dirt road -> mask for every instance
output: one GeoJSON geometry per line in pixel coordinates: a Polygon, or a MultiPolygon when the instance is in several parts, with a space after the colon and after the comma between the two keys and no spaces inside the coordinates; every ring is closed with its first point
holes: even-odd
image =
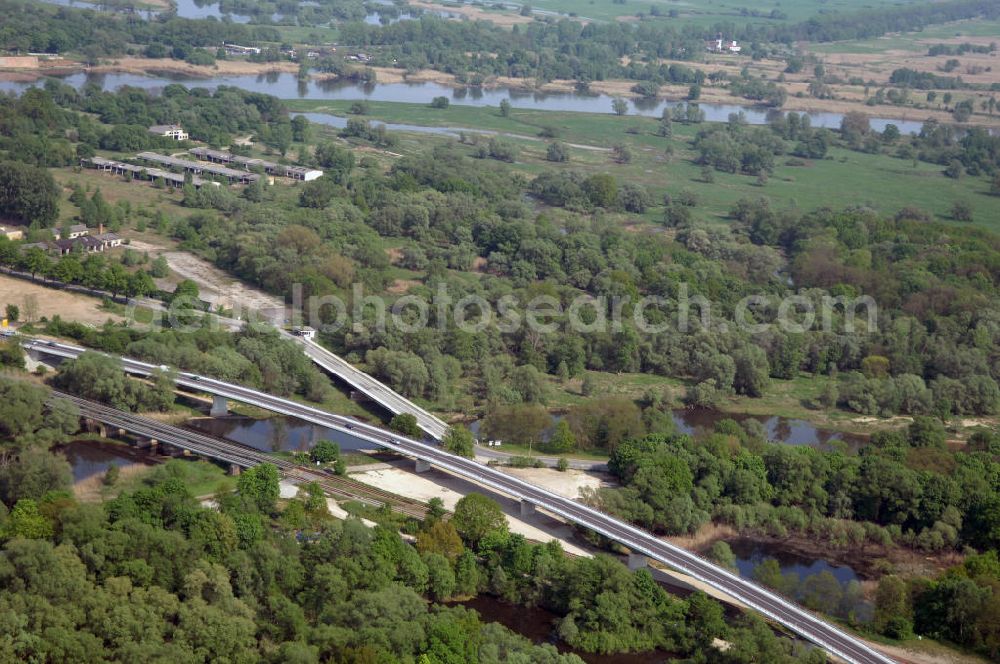
{"type": "Polygon", "coordinates": [[[166,250],[162,247],[145,242],[133,240],[130,247],[141,252],[147,252],[153,257],[161,255],[166,259],[170,269],[181,279],[189,279],[198,285],[201,299],[210,303],[213,307],[244,311],[251,310],[259,312],[270,318],[280,316],[283,320],[284,303],[281,299],[239,281],[205,260],[187,252],[166,250]]]}

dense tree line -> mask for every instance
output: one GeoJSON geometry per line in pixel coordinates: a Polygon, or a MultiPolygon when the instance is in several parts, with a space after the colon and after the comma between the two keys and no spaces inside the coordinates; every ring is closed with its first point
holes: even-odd
{"type": "Polygon", "coordinates": [[[984,128],[974,127],[961,131],[956,127],[931,120],[923,124],[920,132],[914,139],[912,145],[901,146],[897,155],[916,157],[921,160],[949,167],[955,165],[947,174],[955,178],[965,174],[976,176],[994,176],[1000,172],[1000,137],[993,135],[984,128]]]}
{"type": "Polygon", "coordinates": [[[765,443],[761,430],[743,428],[731,420],[719,422],[715,433],[697,441],[682,435],[653,435],[623,442],[613,450],[609,467],[625,486],[619,489],[599,489],[588,494],[591,501],[647,528],[672,534],[692,532],[710,519],[732,525],[740,531],[782,537],[797,533],[842,548],[896,543],[931,551],[971,546],[985,552],[1000,547],[1000,522],[997,454],[1000,442],[995,432],[978,432],[967,450],[952,453],[945,447],[945,431],[938,422],[918,417],[905,431],[877,432],[857,456],[811,448],[765,443]]]}
{"type": "MultiPolygon", "coordinates": [[[[250,325],[237,334],[214,329],[206,319],[186,321],[188,328],[145,331],[110,323],[98,329],[55,318],[46,324],[47,333],[76,339],[89,347],[109,353],[128,356],[177,369],[198,373],[260,389],[283,396],[300,394],[314,401],[322,401],[330,389],[329,381],[301,352],[297,344],[281,338],[275,330],[261,331],[250,325]]],[[[114,371],[106,364],[93,369],[110,378],[114,371]]],[[[87,379],[77,382],[82,389],[87,389],[87,379]]],[[[116,397],[100,399],[113,401],[116,397]]],[[[169,373],[163,378],[169,381],[169,373]]]]}
{"type": "MultiPolygon", "coordinates": [[[[823,211],[805,215],[773,210],[763,201],[743,201],[732,212],[754,244],[782,247],[790,252],[791,274],[800,293],[827,288],[834,294],[870,294],[880,307],[878,332],[857,346],[859,339],[826,334],[811,336],[795,353],[798,367],[810,371],[844,370],[858,372],[849,377],[839,374],[841,393],[832,399],[863,413],[907,412],[917,414],[996,413],[997,378],[991,367],[996,348],[994,300],[998,245],[994,234],[973,230],[955,233],[955,229],[927,223],[918,212],[904,210],[889,220],[863,209],[839,212],[823,211]],[[947,245],[937,240],[947,235],[956,239],[947,245]]],[[[781,350],[764,342],[773,364],[777,353],[792,350],[782,344],[781,350]]]]}
{"type": "Polygon", "coordinates": [[[982,554],[969,556],[960,564],[949,569],[938,578],[906,578],[894,575],[884,577],[880,580],[875,596],[874,628],[890,638],[906,639],[915,634],[924,634],[969,648],[990,659],[1000,657],[1000,595],[997,591],[1000,586],[1000,566],[995,549],[982,554]]]}
{"type": "Polygon", "coordinates": [[[960,77],[942,76],[931,72],[921,71],[908,68],[900,68],[892,71],[889,80],[890,84],[925,90],[957,89],[966,86],[960,77]]]}
{"type": "MultiPolygon", "coordinates": [[[[770,377],[790,378],[802,371],[818,374],[838,372],[836,403],[861,411],[933,413],[940,399],[902,396],[913,378],[898,382],[900,374],[916,375],[925,390],[949,395],[946,410],[955,413],[995,413],[996,380],[988,358],[992,352],[997,248],[994,237],[975,230],[928,226],[906,216],[888,220],[863,209],[806,214],[774,209],[760,201],[742,201],[732,212],[750,243],[698,228],[682,228],[675,243],[634,237],[588,213],[594,209],[637,211],[649,197],[603,173],[581,178],[563,170],[543,173],[529,184],[492,163],[471,159],[455,145],[435,148],[431,158],[404,156],[387,175],[367,168],[341,171],[326,200],[294,210],[271,203],[249,207],[236,215],[199,214],[175,225],[173,232],[191,248],[274,292],[290,294],[291,283],[302,282],[308,294],[343,293],[352,279],[376,291],[388,285],[382,238],[407,238],[399,265],[426,273],[424,283],[411,293],[432,295],[442,286],[457,302],[471,287],[447,270],[467,271],[477,256],[485,260],[487,276],[470,290],[494,304],[506,294],[523,300],[545,291],[565,303],[581,293],[604,296],[657,294],[677,300],[681,283],[713,302],[713,313],[729,316],[739,299],[750,292],[787,293],[787,286],[773,277],[781,262],[774,248],[789,252],[794,283],[819,308],[824,288],[836,295],[872,295],[880,305],[879,328],[863,336],[813,330],[801,335],[772,330],[754,339],[742,331],[701,330],[696,316],[693,331],[639,335],[626,320],[621,330],[579,334],[558,315],[559,333],[535,338],[519,330],[506,335],[491,327],[472,338],[430,310],[430,326],[416,340],[395,330],[340,329],[324,337],[337,348],[360,359],[382,347],[391,353],[371,356],[372,368],[409,394],[451,403],[447,389],[460,365],[462,375],[474,377],[479,399],[519,400],[521,392],[501,388],[524,364],[554,376],[564,364],[570,377],[585,369],[643,371],[688,377],[701,388],[692,396],[701,403],[726,393],[762,394],[770,377]],[[546,203],[575,211],[573,224],[556,226],[545,214],[533,215],[517,200],[526,189],[546,203]],[[864,374],[863,360],[883,354],[896,346],[886,375],[864,374]],[[945,244],[934,242],[929,227],[962,240],[945,244]],[[899,336],[914,325],[924,328],[918,344],[899,336]],[[858,391],[882,388],[873,408],[858,391]],[[959,295],[947,299],[933,298],[934,288],[959,295]],[[907,287],[910,272],[928,288],[907,287]],[[719,259],[740,269],[722,269],[719,259]]],[[[827,130],[814,130],[794,115],[768,129],[747,128],[738,121],[702,132],[698,139],[708,164],[750,172],[766,171],[777,151],[819,156],[826,151],[827,130]]],[[[836,329],[849,312],[835,306],[830,321],[836,329]]],[[[766,320],[775,311],[764,307],[753,314],[766,320]]]]}
{"type": "Polygon", "coordinates": [[[51,226],[58,218],[59,191],[50,173],[42,168],[20,162],[4,161],[0,163],[0,215],[23,224],[37,224],[43,226],[51,226]]]}
{"type": "Polygon", "coordinates": [[[148,54],[150,44],[164,47],[158,57],[169,55],[175,49],[185,54],[193,47],[219,47],[224,41],[245,44],[264,40],[273,42],[280,41],[277,31],[272,28],[245,25],[233,22],[181,19],[167,14],[151,21],[141,20],[134,17],[14,0],[2,0],[0,11],[7,19],[0,28],[0,43],[5,50],[23,52],[63,53],[77,50],[92,59],[109,56],[148,54]]]}
{"type": "Polygon", "coordinates": [[[89,254],[85,256],[78,252],[73,252],[54,259],[41,247],[33,247],[23,250],[16,244],[3,237],[0,241],[0,265],[27,273],[33,278],[50,279],[60,284],[72,284],[109,293],[113,299],[123,295],[128,298],[140,298],[155,294],[157,290],[151,274],[143,269],[128,271],[122,261],[111,261],[97,254],[89,254]]]}
{"type": "Polygon", "coordinates": [[[925,3],[867,9],[851,12],[838,12],[822,13],[796,24],[749,25],[735,33],[747,41],[755,40],[779,42],[790,44],[798,40],[821,42],[862,39],[880,36],[890,32],[912,32],[928,25],[972,18],[991,18],[997,16],[998,9],[994,3],[982,0],[952,0],[939,3],[925,3]]]}
{"type": "MultiPolygon", "coordinates": [[[[9,619],[0,628],[0,639],[13,657],[80,660],[153,659],[225,661],[371,662],[580,662],[575,655],[560,655],[552,645],[537,646],[461,607],[447,607],[439,602],[487,593],[519,605],[546,608],[557,616],[552,632],[567,643],[587,652],[611,653],[663,648],[679,653],[707,655],[709,661],[824,662],[822,654],[777,638],[761,619],[748,615],[727,620],[720,604],[698,592],[685,600],[669,596],[645,570],[634,574],[610,557],[568,558],[557,542],[538,546],[508,532],[506,519],[495,501],[474,493],[460,500],[449,520],[436,500],[421,523],[378,510],[371,515],[381,523],[372,529],[353,517],[343,522],[332,518],[321,488],[308,484],[291,500],[279,501],[279,473],[268,463],[244,471],[234,491],[216,494],[217,507],[204,508],[187,487],[192,462],[174,461],[153,470],[139,485],[100,504],[78,504],[68,490],[71,475],[66,460],[48,452],[39,440],[24,436],[0,463],[0,605],[9,619]],[[740,644],[724,653],[712,646],[716,637],[740,644]],[[412,546],[400,538],[399,527],[414,536],[412,546]]],[[[22,427],[75,431],[79,414],[45,411],[45,389],[4,379],[4,408],[19,408],[22,427]]]]}
{"type": "MultiPolygon", "coordinates": [[[[585,370],[650,372],[689,380],[691,402],[708,405],[726,394],[762,395],[773,378],[831,374],[828,402],[867,414],[990,414],[997,410],[996,317],[997,244],[994,236],[980,231],[928,224],[916,210],[885,219],[865,209],[808,212],[774,209],[764,201],[740,201],[731,212],[737,222],[735,235],[692,226],[675,214],[698,202],[684,192],[665,202],[670,224],[679,226],[675,241],[624,233],[600,211],[641,213],[654,203],[643,189],[601,172],[582,177],[564,169],[541,172],[532,182],[493,160],[478,160],[465,144],[444,145],[399,159],[387,173],[370,160],[355,162],[346,148],[326,142],[315,150],[301,149],[302,161],[329,169],[328,175],[298,188],[298,203],[265,187],[248,187],[242,196],[225,189],[203,195],[186,187],[183,204],[198,211],[183,219],[157,218],[155,226],[225,269],[287,298],[298,283],[303,296],[340,294],[350,303],[353,283],[380,294],[392,283],[386,242],[403,243],[396,264],[424,275],[410,293],[431,296],[443,288],[455,301],[473,293],[493,304],[513,296],[517,312],[537,294],[553,295],[564,307],[553,334],[537,336],[525,328],[502,334],[494,325],[476,336],[464,333],[432,307],[429,324],[417,339],[398,330],[346,326],[323,336],[324,340],[408,393],[451,408],[459,379],[470,379],[475,401],[500,404],[533,403],[544,375],[578,377],[585,370]],[[852,315],[864,325],[864,313],[833,307],[829,327],[791,335],[778,327],[754,336],[739,327],[705,329],[696,308],[684,333],[674,325],[650,335],[635,329],[631,307],[644,295],[670,299],[667,307],[646,312],[656,321],[679,322],[681,296],[708,298],[714,316],[731,318],[741,297],[761,293],[779,298],[793,292],[776,274],[783,264],[783,251],[796,291],[819,307],[824,296],[871,296],[878,303],[878,329],[850,335],[842,329],[852,315]],[[628,297],[621,326],[584,333],[571,329],[565,307],[579,295],[604,297],[607,316],[614,297],[628,297]],[[557,224],[547,210],[533,211],[523,195],[564,210],[557,224]],[[472,284],[459,276],[476,262],[486,275],[472,284]]],[[[788,114],[765,128],[750,128],[739,119],[698,131],[692,143],[706,167],[765,175],[780,154],[820,158],[831,140],[829,130],[813,129],[800,115],[788,114]]],[[[152,113],[161,98],[134,91],[77,94],[55,86],[16,101],[43,135],[68,121],[56,98],[73,108],[90,109],[113,121],[152,113]]],[[[56,262],[8,243],[1,246],[6,263],[39,274],[135,295],[149,292],[149,275],[70,256],[56,262]]],[[[165,105],[190,106],[208,122],[227,109],[242,108],[264,123],[288,118],[277,99],[225,89],[210,94],[176,87],[165,91],[165,105]]],[[[992,168],[997,139],[974,129],[955,141],[973,168],[992,168]]],[[[75,189],[71,198],[89,223],[119,224],[126,212],[75,189]]],[[[867,124],[845,121],[841,140],[865,140],[867,124]]],[[[754,323],[773,320],[776,303],[750,311],[754,323]]],[[[930,125],[922,142],[938,141],[930,125]]],[[[320,310],[321,320],[333,320],[333,309],[320,310]]],[[[309,133],[288,123],[289,133],[309,133]]]]}
{"type": "Polygon", "coordinates": [[[772,107],[781,107],[787,99],[787,90],[774,82],[747,76],[733,80],[729,84],[729,88],[732,94],[772,107]]]}

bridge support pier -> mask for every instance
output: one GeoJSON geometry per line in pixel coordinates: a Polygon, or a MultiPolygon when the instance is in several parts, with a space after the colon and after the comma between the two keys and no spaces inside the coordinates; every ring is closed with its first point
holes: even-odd
{"type": "Polygon", "coordinates": [[[633,571],[645,568],[648,563],[647,557],[643,554],[632,552],[628,554],[627,568],[633,571]]]}
{"type": "Polygon", "coordinates": [[[101,438],[107,438],[107,430],[104,424],[92,419],[87,418],[85,421],[85,429],[89,432],[94,433],[96,432],[101,438]]]}
{"type": "Polygon", "coordinates": [[[239,476],[241,473],[241,467],[236,464],[230,464],[228,474],[231,476],[239,476]]]}
{"type": "Polygon", "coordinates": [[[210,416],[215,417],[220,417],[228,415],[228,402],[226,398],[221,396],[214,395],[212,405],[210,411],[210,416]]]}
{"type": "Polygon", "coordinates": [[[310,436],[311,440],[310,441],[312,445],[315,445],[318,441],[322,439],[322,433],[323,428],[318,425],[313,424],[311,428],[310,436]]]}
{"type": "Polygon", "coordinates": [[[419,459],[415,459],[415,473],[422,473],[427,472],[432,469],[430,462],[425,460],[419,459]]]}
{"type": "Polygon", "coordinates": [[[520,504],[520,516],[525,517],[530,516],[534,514],[536,510],[536,505],[529,501],[521,499],[520,504]]]}

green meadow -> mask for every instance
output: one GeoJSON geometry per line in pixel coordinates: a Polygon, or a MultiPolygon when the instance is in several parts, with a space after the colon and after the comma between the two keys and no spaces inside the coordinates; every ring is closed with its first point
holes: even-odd
{"type": "MultiPolygon", "coordinates": [[[[796,21],[805,20],[815,15],[817,8],[815,0],[773,0],[761,3],[748,3],[737,0],[700,0],[696,2],[680,0],[627,0],[621,3],[610,0],[533,0],[528,3],[532,8],[602,21],[617,20],[642,14],[649,17],[654,7],[665,20],[669,20],[671,10],[676,12],[674,19],[688,23],[712,23],[722,20],[735,20],[744,17],[744,10],[756,11],[762,20],[777,20],[767,18],[774,9],[784,14],[782,21],[796,21]]],[[[861,10],[872,6],[871,0],[828,0],[822,4],[824,12],[845,12],[861,10]]]]}
{"type": "Polygon", "coordinates": [[[997,37],[1000,33],[1000,21],[978,19],[960,21],[928,26],[920,32],[904,33],[894,33],[883,37],[863,40],[810,44],[809,51],[819,54],[848,53],[871,54],[885,53],[889,51],[909,51],[919,53],[927,53],[928,44],[939,40],[943,41],[959,37],[997,37]]]}
{"type": "MultiPolygon", "coordinates": [[[[623,180],[642,184],[650,190],[658,207],[665,193],[675,195],[686,189],[694,193],[699,201],[695,216],[711,223],[726,224],[729,210],[740,198],[767,196],[777,206],[795,206],[801,209],[866,205],[887,214],[908,206],[917,206],[948,222],[953,203],[963,201],[972,206],[974,224],[996,229],[1000,220],[1000,198],[990,195],[987,178],[966,177],[956,180],[944,176],[940,165],[895,158],[884,154],[870,154],[834,147],[823,160],[801,160],[778,156],[775,171],[762,187],[754,177],[714,172],[711,183],[704,181],[689,142],[701,126],[675,124],[672,140],[656,136],[657,119],[631,116],[618,117],[608,113],[576,113],[513,109],[508,118],[501,116],[498,109],[461,106],[437,109],[418,104],[372,102],[366,119],[414,125],[488,130],[501,133],[520,148],[517,168],[531,175],[547,168],[571,168],[585,173],[608,172],[623,180]],[[556,133],[558,140],[570,145],[569,164],[554,164],[544,160],[548,140],[538,137],[543,130],[556,133]],[[616,164],[611,158],[610,148],[621,143],[628,146],[633,158],[629,164],[616,164]],[[673,155],[666,156],[669,145],[673,155]]],[[[352,102],[305,100],[287,101],[294,110],[346,114],[352,102]]],[[[425,149],[427,145],[456,139],[445,136],[414,134],[402,137],[402,151],[425,149]]],[[[646,222],[658,223],[663,210],[655,206],[645,216],[646,222]]]]}

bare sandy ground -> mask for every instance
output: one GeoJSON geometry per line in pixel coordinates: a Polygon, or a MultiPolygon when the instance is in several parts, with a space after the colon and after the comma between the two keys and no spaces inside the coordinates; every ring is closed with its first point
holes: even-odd
{"type": "Polygon", "coordinates": [[[500,504],[506,516],[511,532],[520,534],[532,541],[545,542],[558,539],[568,553],[580,556],[592,556],[590,551],[573,542],[573,528],[539,511],[528,517],[521,517],[519,503],[506,496],[497,494],[486,488],[435,470],[419,474],[396,468],[369,471],[351,475],[356,479],[376,487],[426,502],[435,497],[441,498],[447,510],[452,510],[463,496],[475,492],[490,496],[500,504]]]}
{"type": "MultiPolygon", "coordinates": [[[[951,112],[934,108],[922,109],[882,105],[873,107],[864,105],[864,87],[843,85],[835,87],[838,99],[817,99],[805,94],[808,86],[808,75],[787,75],[786,82],[780,83],[790,94],[780,110],[802,112],[829,112],[842,113],[857,111],[872,117],[893,117],[902,120],[922,121],[934,119],[944,122],[953,122],[951,112]],[[796,92],[803,92],[806,96],[796,97],[796,92]]],[[[485,81],[483,87],[487,89],[500,88],[548,93],[572,93],[575,89],[575,81],[558,79],[537,86],[532,78],[492,77],[485,81]]],[[[376,79],[378,83],[431,82],[449,86],[459,87],[453,75],[433,70],[423,70],[410,74],[400,69],[375,67],[376,79]]],[[[732,95],[724,85],[714,86],[706,84],[702,89],[699,101],[703,103],[750,105],[749,101],[732,95]]],[[[591,82],[590,89],[594,93],[631,98],[637,97],[631,90],[635,82],[626,80],[606,80],[591,82]]],[[[716,70],[726,71],[732,76],[738,76],[741,67],[747,63],[745,59],[732,59],[727,62],[712,61],[705,63],[684,62],[679,64],[701,68],[708,72],[716,70]]],[[[661,87],[660,96],[668,100],[678,101],[686,99],[689,89],[688,85],[666,85],[661,87]]],[[[765,70],[772,80],[785,64],[765,61],[763,65],[755,64],[755,71],[765,70]]],[[[975,115],[969,120],[970,124],[991,125],[1000,121],[1000,117],[975,115]]],[[[611,113],[610,103],[606,109],[595,104],[594,113],[611,113]]],[[[843,76],[857,75],[845,72],[840,72],[843,76]]],[[[332,78],[319,74],[316,78],[332,78]]]]}
{"type": "Polygon", "coordinates": [[[968,655],[951,650],[945,650],[942,646],[940,652],[927,652],[914,650],[905,646],[895,646],[868,642],[869,645],[881,651],[900,662],[908,664],[984,664],[988,660],[972,655],[968,655]]]}
{"type": "Polygon", "coordinates": [[[104,61],[96,65],[88,66],[81,62],[70,60],[41,60],[30,66],[5,67],[0,80],[29,81],[37,79],[41,70],[48,74],[83,70],[94,73],[124,72],[142,74],[153,72],[167,72],[197,77],[210,77],[222,75],[251,75],[272,72],[282,72],[297,73],[298,63],[285,61],[277,62],[258,63],[241,60],[219,60],[213,65],[194,65],[183,61],[166,58],[144,58],[127,56],[104,61]]]}
{"type": "Polygon", "coordinates": [[[582,489],[593,489],[615,485],[609,475],[570,469],[564,472],[560,472],[550,468],[516,468],[500,467],[499,470],[557,494],[574,500],[578,498],[582,489]]]}
{"type": "Polygon", "coordinates": [[[122,317],[100,310],[101,301],[93,297],[44,286],[39,282],[35,283],[25,280],[0,274],[0,305],[13,304],[20,308],[22,322],[29,308],[25,302],[33,299],[37,310],[36,317],[51,317],[58,314],[64,319],[98,326],[108,320],[121,321],[122,317]]]}
{"type": "Polygon", "coordinates": [[[508,27],[518,24],[531,23],[534,19],[529,16],[522,16],[518,13],[506,11],[500,12],[484,10],[480,8],[468,5],[443,5],[418,0],[409,2],[411,6],[437,11],[446,11],[452,14],[458,14],[471,20],[481,20],[488,21],[500,26],[508,27]]]}
{"type": "Polygon", "coordinates": [[[220,270],[207,261],[187,252],[165,250],[163,247],[142,241],[132,240],[130,247],[138,251],[149,253],[151,257],[162,255],[166,258],[169,268],[182,279],[189,279],[198,284],[201,298],[211,303],[213,307],[220,306],[226,309],[255,310],[266,314],[281,313],[284,308],[284,302],[279,298],[240,281],[220,270]]]}
{"type": "Polygon", "coordinates": [[[206,66],[194,65],[183,61],[166,58],[158,59],[131,57],[121,57],[98,65],[86,68],[89,72],[100,73],[116,72],[145,73],[153,71],[162,71],[193,76],[208,77],[223,75],[249,75],[273,72],[285,72],[294,73],[298,71],[298,63],[285,61],[264,63],[249,62],[244,60],[219,60],[213,65],[206,66]]]}

